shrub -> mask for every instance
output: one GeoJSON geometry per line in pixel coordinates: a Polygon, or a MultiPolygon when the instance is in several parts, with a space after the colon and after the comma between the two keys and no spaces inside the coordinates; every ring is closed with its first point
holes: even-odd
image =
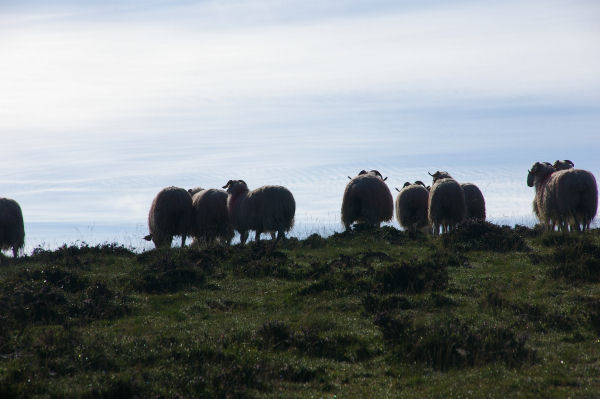
{"type": "Polygon", "coordinates": [[[491,326],[485,323],[475,325],[450,317],[417,323],[411,316],[404,315],[394,318],[385,312],[375,318],[375,324],[381,329],[386,346],[390,348],[394,356],[399,360],[411,363],[416,362],[423,363],[438,370],[444,371],[454,368],[481,366],[488,363],[501,362],[510,367],[515,367],[533,359],[535,353],[526,347],[527,338],[523,335],[517,336],[511,329],[501,326],[491,326]]]}
{"type": "Polygon", "coordinates": [[[459,251],[467,251],[474,250],[503,252],[514,251],[525,251],[529,250],[522,236],[517,233],[508,226],[500,226],[484,221],[473,219],[468,219],[457,226],[457,228],[442,236],[442,243],[444,247],[459,251]]]}

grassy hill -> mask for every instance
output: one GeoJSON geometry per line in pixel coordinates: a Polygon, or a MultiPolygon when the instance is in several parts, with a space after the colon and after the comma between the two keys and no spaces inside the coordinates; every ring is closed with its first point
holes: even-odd
{"type": "Polygon", "coordinates": [[[224,248],[154,250],[138,254],[118,245],[63,247],[54,251],[38,250],[22,259],[3,258],[0,267],[0,397],[84,397],[88,398],[171,397],[292,397],[305,398],[380,397],[433,398],[466,397],[596,398],[600,393],[600,230],[579,234],[544,233],[523,227],[510,228],[484,223],[466,223],[453,233],[437,238],[408,234],[389,227],[336,234],[325,239],[314,234],[304,240],[288,239],[273,249],[270,243],[224,248]]]}

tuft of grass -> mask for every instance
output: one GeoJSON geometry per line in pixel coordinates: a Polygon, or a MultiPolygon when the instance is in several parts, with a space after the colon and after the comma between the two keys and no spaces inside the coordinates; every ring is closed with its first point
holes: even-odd
{"type": "Polygon", "coordinates": [[[484,221],[473,219],[468,219],[446,234],[442,235],[442,242],[444,247],[457,251],[469,251],[473,250],[502,252],[517,251],[528,251],[529,249],[521,235],[514,230],[507,226],[500,226],[484,221]]]}
{"type": "Polygon", "coordinates": [[[398,359],[407,362],[418,362],[442,371],[457,368],[482,366],[490,363],[501,362],[510,367],[517,367],[532,361],[536,352],[526,346],[527,338],[524,334],[517,334],[509,328],[501,325],[493,326],[486,323],[476,324],[469,323],[454,317],[443,317],[425,321],[419,321],[408,315],[393,317],[386,313],[382,313],[377,316],[375,323],[381,330],[386,344],[398,359]]]}
{"type": "Polygon", "coordinates": [[[554,278],[563,279],[572,283],[593,282],[600,282],[600,246],[589,239],[585,237],[572,237],[564,234],[558,235],[552,234],[544,238],[544,244],[554,246],[553,252],[543,258],[543,262],[550,264],[549,273],[554,278]]]}

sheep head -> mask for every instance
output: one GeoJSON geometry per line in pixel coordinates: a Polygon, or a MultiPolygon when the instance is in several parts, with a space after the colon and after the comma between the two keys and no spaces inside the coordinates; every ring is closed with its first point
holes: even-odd
{"type": "Polygon", "coordinates": [[[436,171],[434,174],[428,173],[433,179],[433,183],[441,179],[448,178],[452,178],[450,174],[449,176],[449,173],[445,171],[436,171]]]}
{"type": "Polygon", "coordinates": [[[527,180],[527,184],[529,187],[533,187],[536,181],[541,181],[549,175],[554,172],[553,166],[547,162],[536,162],[528,172],[527,180]]]}
{"type": "Polygon", "coordinates": [[[248,188],[246,183],[242,180],[229,180],[226,185],[221,188],[228,190],[226,191],[229,193],[236,193],[242,191],[248,191],[248,188]]]}
{"type": "Polygon", "coordinates": [[[568,160],[556,160],[553,165],[553,168],[557,170],[562,170],[574,168],[574,164],[572,161],[568,160]]]}

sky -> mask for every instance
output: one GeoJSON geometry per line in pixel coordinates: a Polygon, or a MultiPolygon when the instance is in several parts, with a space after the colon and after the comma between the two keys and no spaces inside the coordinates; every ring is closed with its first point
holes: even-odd
{"type": "Polygon", "coordinates": [[[33,234],[40,223],[65,223],[75,226],[135,224],[137,235],[143,229],[152,198],[163,186],[220,187],[229,179],[243,178],[252,188],[265,184],[284,184],[292,189],[298,204],[297,220],[314,224],[338,222],[341,197],[348,177],[363,169],[379,169],[387,178],[391,189],[408,181],[429,179],[427,171],[448,170],[456,179],[478,183],[487,198],[489,217],[514,222],[530,219],[533,190],[525,186],[526,170],[536,161],[573,160],[577,166],[600,174],[598,151],[600,120],[600,5],[598,1],[341,1],[281,0],[181,1],[38,1],[0,1],[0,189],[0,195],[17,199],[33,234]]]}

